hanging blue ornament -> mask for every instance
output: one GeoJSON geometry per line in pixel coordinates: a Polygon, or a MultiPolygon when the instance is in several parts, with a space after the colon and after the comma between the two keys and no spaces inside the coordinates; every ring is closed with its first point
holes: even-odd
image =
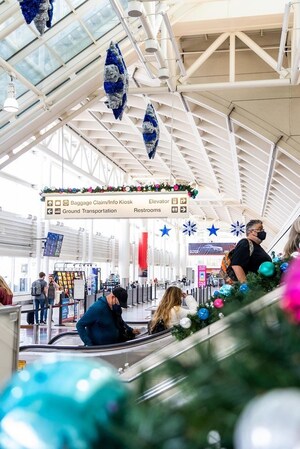
{"type": "Polygon", "coordinates": [[[197,225],[189,220],[184,224],[183,225],[183,234],[188,234],[190,236],[195,233],[197,232],[197,225]]]}
{"type": "Polygon", "coordinates": [[[204,321],[205,320],[209,317],[209,312],[207,308],[201,307],[203,308],[200,308],[198,312],[197,313],[197,314],[200,319],[204,321]]]}
{"type": "Polygon", "coordinates": [[[232,223],[231,225],[231,229],[232,228],[230,232],[237,236],[237,237],[242,234],[245,233],[245,225],[240,223],[239,221],[236,221],[236,223],[232,223]]]}
{"type": "Polygon", "coordinates": [[[207,229],[210,233],[209,232],[209,236],[214,234],[215,235],[217,236],[217,231],[221,228],[216,228],[215,229],[214,224],[210,227],[212,228],[207,228],[207,229]]]}
{"type": "Polygon", "coordinates": [[[220,292],[217,290],[215,290],[213,294],[214,297],[218,297],[220,292]]]}
{"type": "Polygon", "coordinates": [[[20,2],[20,5],[21,11],[24,17],[27,24],[30,24],[34,18],[35,18],[39,11],[40,5],[42,0],[24,0],[20,2]]]}
{"type": "Polygon", "coordinates": [[[143,120],[142,129],[143,139],[145,144],[149,159],[154,159],[159,140],[159,134],[160,134],[158,122],[156,114],[152,104],[149,103],[147,106],[145,115],[143,120]]]}
{"type": "Polygon", "coordinates": [[[119,48],[118,44],[111,42],[106,57],[104,71],[104,89],[108,99],[107,104],[110,109],[111,108],[116,119],[122,119],[123,114],[127,101],[128,82],[129,84],[127,69],[121,52],[119,48]]]}
{"type": "Polygon", "coordinates": [[[162,233],[161,237],[163,237],[165,235],[169,236],[169,232],[171,229],[172,228],[167,228],[165,224],[164,227],[161,229],[160,230],[162,233]]]}

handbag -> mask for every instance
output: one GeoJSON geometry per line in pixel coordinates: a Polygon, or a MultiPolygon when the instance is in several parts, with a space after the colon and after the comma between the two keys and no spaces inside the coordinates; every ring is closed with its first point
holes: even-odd
{"type": "Polygon", "coordinates": [[[167,327],[166,327],[163,319],[159,319],[161,320],[158,320],[152,330],[151,327],[151,322],[150,325],[150,334],[153,334],[161,332],[167,329],[167,327]]]}

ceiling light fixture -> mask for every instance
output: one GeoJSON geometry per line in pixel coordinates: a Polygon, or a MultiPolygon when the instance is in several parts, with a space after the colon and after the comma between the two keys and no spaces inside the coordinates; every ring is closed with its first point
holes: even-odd
{"type": "Polygon", "coordinates": [[[3,108],[5,111],[14,113],[18,112],[19,108],[18,101],[17,103],[16,96],[16,91],[12,76],[10,76],[10,82],[8,83],[7,90],[7,97],[4,103],[3,108]]]}
{"type": "Polygon", "coordinates": [[[141,1],[139,0],[129,0],[128,3],[128,16],[133,17],[139,17],[142,15],[143,11],[143,6],[141,1]]]}

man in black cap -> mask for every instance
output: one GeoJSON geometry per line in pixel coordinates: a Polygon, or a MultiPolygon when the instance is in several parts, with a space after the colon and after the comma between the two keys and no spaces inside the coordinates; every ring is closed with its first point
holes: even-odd
{"type": "Polygon", "coordinates": [[[125,340],[123,329],[128,332],[128,339],[133,338],[140,333],[138,329],[133,329],[124,322],[121,316],[122,312],[122,308],[127,308],[127,291],[121,287],[117,287],[106,297],[102,296],[91,306],[77,323],[76,327],[80,337],[86,346],[113,344],[125,340]]]}

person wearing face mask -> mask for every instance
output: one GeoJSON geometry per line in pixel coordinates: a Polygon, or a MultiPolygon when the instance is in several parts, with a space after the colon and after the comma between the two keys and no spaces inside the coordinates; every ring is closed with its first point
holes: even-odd
{"type": "Polygon", "coordinates": [[[271,258],[261,246],[261,242],[266,239],[266,233],[263,228],[263,224],[261,220],[250,220],[246,225],[246,238],[241,239],[237,244],[234,251],[231,262],[231,266],[234,271],[238,281],[242,283],[246,282],[246,275],[250,272],[257,273],[259,267],[262,263],[267,261],[271,262],[271,258]]]}

